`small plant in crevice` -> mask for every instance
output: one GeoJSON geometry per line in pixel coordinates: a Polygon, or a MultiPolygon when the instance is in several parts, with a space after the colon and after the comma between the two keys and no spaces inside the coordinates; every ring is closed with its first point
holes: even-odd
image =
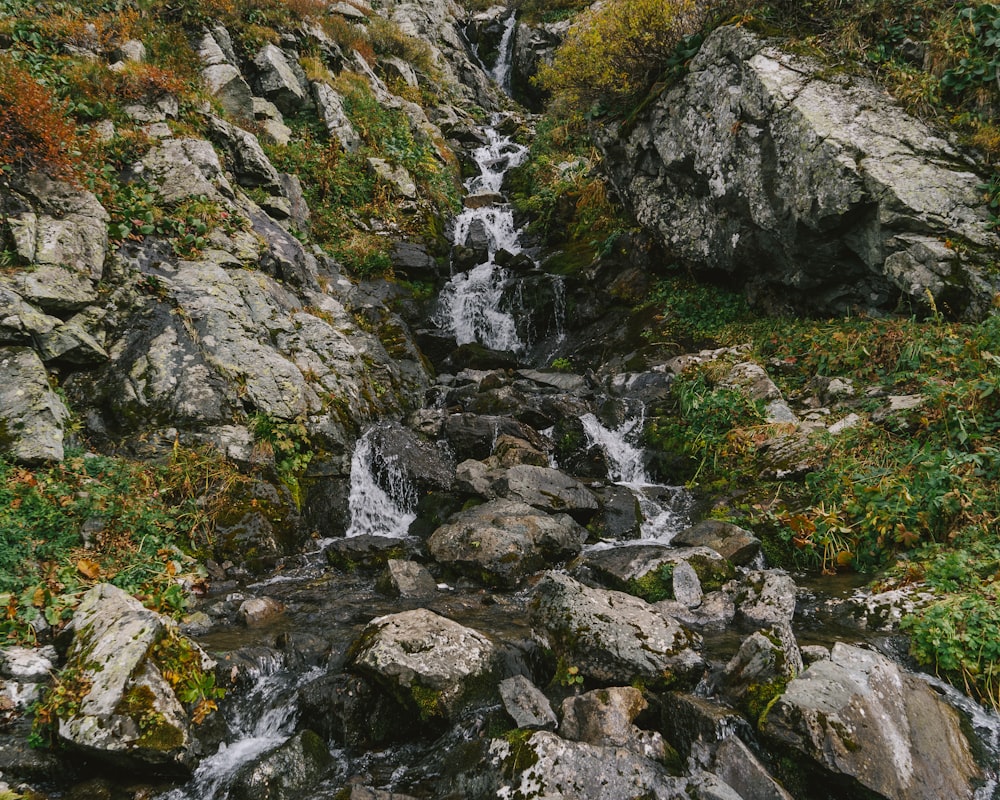
{"type": "Polygon", "coordinates": [[[311,448],[308,431],[304,419],[283,420],[266,413],[258,413],[251,418],[250,425],[259,455],[266,459],[273,458],[275,471],[282,482],[290,491],[297,506],[301,508],[302,496],[299,480],[311,461],[313,454],[311,448]]]}

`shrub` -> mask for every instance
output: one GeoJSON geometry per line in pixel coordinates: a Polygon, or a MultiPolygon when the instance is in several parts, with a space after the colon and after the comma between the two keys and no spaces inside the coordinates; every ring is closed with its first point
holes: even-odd
{"type": "Polygon", "coordinates": [[[577,101],[587,102],[600,101],[613,108],[634,101],[649,89],[667,67],[684,38],[698,32],[707,17],[706,4],[688,0],[611,0],[598,9],[585,13],[571,30],[566,40],[557,52],[554,63],[540,68],[538,81],[543,88],[577,101]]]}
{"type": "Polygon", "coordinates": [[[8,57],[0,55],[0,171],[24,174],[39,170],[56,179],[75,180],[78,163],[78,140],[75,126],[67,117],[64,106],[57,102],[52,93],[38,82],[25,70],[8,57]]]}

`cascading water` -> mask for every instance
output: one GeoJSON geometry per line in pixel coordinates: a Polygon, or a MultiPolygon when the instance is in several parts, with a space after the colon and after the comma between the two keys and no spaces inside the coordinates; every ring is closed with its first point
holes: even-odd
{"type": "Polygon", "coordinates": [[[401,538],[407,536],[410,525],[416,518],[414,510],[417,498],[414,490],[397,464],[395,457],[381,451],[376,445],[374,439],[376,428],[370,428],[358,441],[352,458],[350,478],[349,509],[351,522],[345,536],[374,535],[401,538]],[[383,479],[381,484],[376,478],[376,473],[383,479]]]}
{"type": "Polygon", "coordinates": [[[254,681],[254,686],[240,702],[230,707],[227,721],[234,738],[229,744],[223,743],[216,753],[202,760],[188,784],[161,796],[159,800],[212,800],[228,797],[230,787],[240,770],[259,756],[281,745],[294,733],[297,715],[296,693],[300,687],[320,676],[323,671],[317,668],[292,676],[284,668],[279,659],[273,659],[251,670],[250,679],[254,681]]]}
{"type": "Polygon", "coordinates": [[[514,43],[514,36],[517,24],[516,13],[512,12],[505,22],[505,28],[498,47],[499,52],[496,63],[491,71],[491,75],[495,81],[508,95],[511,89],[512,59],[514,43]]]}
{"type": "Polygon", "coordinates": [[[528,150],[490,127],[484,130],[488,143],[474,151],[473,157],[480,174],[466,181],[465,188],[469,196],[484,196],[488,202],[475,208],[467,208],[456,218],[453,241],[458,246],[464,246],[474,225],[481,227],[486,239],[486,260],[469,271],[454,275],[441,291],[434,321],[440,327],[454,336],[458,345],[477,342],[493,350],[522,351],[525,347],[517,332],[515,319],[509,308],[503,308],[510,277],[509,272],[495,263],[495,256],[501,249],[515,255],[523,252],[510,206],[497,201],[506,171],[526,161],[528,150]]]}
{"type": "Polygon", "coordinates": [[[642,516],[641,531],[642,539],[668,543],[677,532],[689,524],[689,515],[693,501],[689,493],[682,488],[667,486],[653,482],[645,468],[642,449],[634,443],[634,439],[641,433],[644,422],[643,414],[626,419],[617,429],[610,429],[602,425],[594,414],[589,413],[580,417],[590,445],[600,447],[605,454],[609,469],[609,478],[616,483],[629,489],[637,498],[642,516]]]}

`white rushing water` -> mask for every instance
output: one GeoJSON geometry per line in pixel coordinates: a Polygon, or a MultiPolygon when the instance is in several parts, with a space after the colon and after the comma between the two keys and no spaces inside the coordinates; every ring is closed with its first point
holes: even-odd
{"type": "Polygon", "coordinates": [[[374,442],[375,428],[370,428],[357,442],[351,465],[349,502],[350,525],[345,535],[349,537],[367,534],[401,538],[407,536],[410,525],[415,519],[416,493],[399,466],[395,456],[381,452],[374,442]],[[381,484],[376,478],[376,472],[382,479],[381,484]],[[384,490],[383,485],[388,485],[389,491],[384,490]]]}
{"type": "Polygon", "coordinates": [[[594,414],[589,413],[580,417],[590,445],[600,447],[607,459],[610,479],[633,492],[638,501],[642,517],[641,528],[642,539],[668,544],[675,534],[690,524],[690,513],[693,502],[691,495],[681,487],[673,487],[653,482],[644,466],[643,451],[636,441],[641,434],[644,422],[642,414],[627,419],[616,429],[605,428],[594,414]]]}
{"type": "Polygon", "coordinates": [[[490,74],[495,81],[506,93],[510,94],[511,88],[511,79],[513,59],[514,38],[517,22],[515,12],[511,12],[506,21],[504,31],[499,44],[497,60],[490,74]]]}
{"type": "Polygon", "coordinates": [[[458,344],[479,343],[493,350],[522,351],[526,346],[517,333],[515,317],[504,301],[509,299],[510,272],[494,263],[496,255],[501,249],[515,255],[521,253],[520,235],[510,206],[498,199],[506,171],[526,161],[529,149],[512,141],[509,136],[502,136],[491,126],[483,129],[488,142],[474,151],[473,158],[479,169],[479,174],[467,180],[465,186],[468,195],[498,195],[483,206],[465,209],[455,220],[454,243],[460,246],[465,244],[473,227],[484,231],[487,245],[486,260],[467,272],[455,274],[441,291],[434,322],[441,328],[454,336],[458,344]]]}
{"type": "Polygon", "coordinates": [[[281,668],[280,658],[261,664],[251,674],[254,684],[247,696],[231,706],[227,721],[234,737],[232,742],[222,744],[216,753],[202,760],[187,785],[161,796],[161,800],[214,800],[227,797],[234,779],[241,769],[261,755],[284,743],[294,732],[297,719],[296,694],[299,688],[322,675],[322,669],[314,668],[293,678],[281,668]]]}

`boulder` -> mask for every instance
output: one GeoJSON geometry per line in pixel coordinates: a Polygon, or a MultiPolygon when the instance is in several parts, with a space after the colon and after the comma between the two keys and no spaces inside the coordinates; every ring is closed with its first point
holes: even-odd
{"type": "Polygon", "coordinates": [[[404,199],[415,200],[418,195],[418,188],[408,170],[401,165],[394,166],[384,159],[373,157],[368,157],[367,162],[369,171],[373,177],[387,185],[395,195],[404,199]]]}
{"type": "Polygon", "coordinates": [[[206,116],[209,134],[228,156],[227,164],[237,184],[244,187],[262,189],[273,194],[282,192],[282,183],[278,172],[266,155],[256,136],[213,115],[206,116]]]}
{"type": "Polygon", "coordinates": [[[412,561],[397,559],[388,559],[385,571],[378,582],[378,588],[387,594],[407,599],[424,599],[432,597],[437,594],[437,586],[434,579],[426,568],[412,561]]]}
{"type": "Polygon", "coordinates": [[[568,19],[559,22],[536,25],[529,25],[521,22],[516,27],[514,50],[512,55],[511,86],[512,95],[533,110],[541,110],[547,95],[532,80],[541,64],[551,64],[554,59],[556,51],[565,38],[571,24],[568,19]]]}
{"type": "Polygon", "coordinates": [[[413,555],[414,547],[413,542],[394,537],[367,535],[359,535],[335,540],[326,547],[324,554],[328,563],[336,568],[348,571],[359,569],[373,570],[385,568],[391,559],[401,560],[413,555]]]}
{"type": "Polygon", "coordinates": [[[793,800],[793,796],[786,791],[771,775],[746,744],[737,736],[730,736],[723,739],[717,746],[707,767],[710,771],[738,793],[739,797],[757,800],[793,800]]]}
{"type": "MultiPolygon", "coordinates": [[[[697,578],[702,592],[715,590],[735,575],[734,566],[716,552],[706,547],[679,548],[656,544],[628,544],[587,553],[586,564],[600,580],[613,588],[628,592],[651,602],[675,598],[673,575],[676,564],[685,563],[691,567],[697,578]]],[[[686,599],[694,600],[689,594],[686,599]]]]}
{"type": "Polygon", "coordinates": [[[633,725],[636,716],[648,706],[640,691],[633,687],[610,687],[567,698],[562,702],[559,734],[565,739],[597,745],[623,747],[631,745],[637,737],[637,730],[633,725]]]}
{"type": "Polygon", "coordinates": [[[498,777],[500,785],[493,797],[543,797],[552,800],[570,800],[583,797],[620,798],[654,797],[658,800],[690,800],[688,780],[670,776],[663,764],[626,748],[567,741],[550,732],[535,732],[527,738],[495,739],[490,743],[489,753],[493,771],[498,777]]]}
{"type": "Polygon", "coordinates": [[[760,570],[744,574],[735,595],[735,601],[737,605],[737,621],[747,626],[761,628],[791,621],[795,612],[797,587],[790,575],[783,570],[760,570]]]}
{"type": "Polygon", "coordinates": [[[505,709],[519,728],[532,728],[554,730],[558,724],[558,720],[546,696],[526,677],[518,675],[502,680],[499,685],[500,697],[505,709]]]}
{"type": "Polygon", "coordinates": [[[730,738],[742,737],[753,741],[753,729],[745,718],[731,708],[719,702],[688,693],[671,692],[664,696],[660,709],[661,729],[669,742],[684,759],[703,750],[714,751],[718,744],[730,738]]]}
{"type": "Polygon", "coordinates": [[[979,188],[983,181],[951,145],[922,122],[904,113],[872,79],[832,73],[821,63],[791,52],[743,27],[722,26],[708,36],[684,77],[655,100],[634,124],[609,126],[599,137],[612,183],[641,224],[655,231],[670,250],[693,267],[744,282],[752,300],[776,310],[792,306],[819,314],[839,315],[855,309],[892,310],[901,299],[912,307],[928,309],[930,294],[937,309],[968,318],[981,317],[990,310],[999,280],[987,265],[996,261],[1000,239],[990,228],[979,188]]]}
{"type": "Polygon", "coordinates": [[[494,500],[462,512],[431,535],[427,541],[428,550],[438,562],[499,586],[512,587],[525,577],[556,562],[565,560],[579,553],[586,538],[586,530],[566,515],[550,516],[520,502],[509,500],[494,500]]]}
{"type": "Polygon", "coordinates": [[[45,367],[35,352],[27,348],[0,348],[0,452],[9,453],[15,460],[29,465],[62,460],[64,453],[64,430],[70,414],[64,403],[50,387],[45,367]]]}
{"type": "Polygon", "coordinates": [[[299,800],[310,787],[317,783],[333,760],[325,743],[317,734],[307,729],[295,735],[277,748],[257,759],[239,771],[233,782],[229,796],[233,800],[299,800]]]}
{"type": "Polygon", "coordinates": [[[838,642],[833,648],[829,659],[817,661],[790,684],[764,717],[760,726],[767,739],[803,754],[834,775],[847,776],[878,796],[900,800],[937,800],[944,797],[968,800],[976,796],[982,773],[965,732],[968,728],[960,713],[944,701],[923,679],[905,672],[882,655],[838,642]]]}
{"type": "MultiPolygon", "coordinates": [[[[156,646],[168,636],[178,637],[165,618],[144,608],[136,599],[110,584],[101,584],[86,592],[71,623],[73,635],[63,675],[72,675],[81,695],[78,707],[58,720],[58,735],[63,741],[98,756],[129,767],[169,773],[182,772],[193,768],[199,747],[195,739],[190,716],[158,662],[156,646]]],[[[214,663],[194,644],[189,642],[179,651],[189,654],[183,662],[168,664],[175,681],[179,670],[188,670],[193,678],[214,667],[214,663]]]]}
{"type": "Polygon", "coordinates": [[[238,618],[249,627],[267,624],[280,617],[285,611],[284,605],[275,599],[266,597],[250,598],[242,602],[238,610],[238,618]]]}
{"type": "MultiPolygon", "coordinates": [[[[237,120],[250,120],[254,119],[252,90],[236,65],[235,58],[231,58],[220,44],[217,37],[213,32],[205,31],[197,46],[198,55],[203,64],[202,75],[206,88],[218,101],[227,114],[237,120]]],[[[227,41],[229,35],[222,29],[227,41]]]]}
{"type": "Polygon", "coordinates": [[[484,460],[492,454],[494,443],[503,435],[509,435],[532,443],[537,442],[541,445],[541,438],[531,428],[508,417],[471,414],[450,414],[444,422],[443,435],[459,461],[470,459],[484,460]]]}
{"type": "Polygon", "coordinates": [[[753,719],[757,720],[765,711],[769,703],[783,691],[787,683],[803,671],[802,657],[789,625],[784,622],[765,632],[755,632],[745,639],[737,652],[727,664],[720,680],[721,694],[732,702],[745,708],[753,719]]]}
{"type": "Polygon", "coordinates": [[[400,482],[414,487],[418,492],[445,491],[451,489],[455,476],[455,465],[444,449],[422,438],[409,429],[395,422],[381,422],[369,431],[372,453],[372,474],[383,489],[392,494],[392,486],[400,482]]]}
{"type": "Polygon", "coordinates": [[[701,639],[671,618],[663,616],[643,600],[625,593],[590,588],[563,574],[548,572],[538,583],[532,603],[531,619],[534,630],[566,664],[576,666],[586,678],[602,684],[638,680],[654,686],[678,683],[692,683],[700,677],[705,665],[696,649],[701,639]]]}
{"type": "Polygon", "coordinates": [[[745,566],[751,563],[760,551],[761,541],[750,532],[736,525],[716,520],[704,520],[676,534],[671,543],[677,545],[696,547],[709,547],[738,566],[745,566]]]}
{"type": "Polygon", "coordinates": [[[258,93],[273,103],[284,114],[293,114],[307,104],[308,100],[307,88],[296,67],[285,53],[273,44],[266,44],[253,58],[252,65],[254,72],[253,81],[258,93]]]}
{"type": "Polygon", "coordinates": [[[178,138],[163,140],[146,154],[141,163],[142,169],[162,201],[169,205],[193,198],[205,197],[222,203],[235,197],[233,188],[225,176],[221,163],[211,143],[204,139],[178,138]]]}
{"type": "Polygon", "coordinates": [[[342,98],[328,83],[315,81],[311,85],[312,98],[315,102],[320,119],[326,127],[331,138],[338,142],[347,153],[356,153],[363,142],[347,116],[342,98]]]}
{"type": "Polygon", "coordinates": [[[417,609],[377,618],[370,623],[350,648],[348,663],[349,668],[375,681],[391,694],[404,709],[424,721],[440,720],[453,721],[467,705],[494,692],[493,673],[496,667],[497,651],[495,645],[484,635],[425,609],[417,609]]]}
{"type": "Polygon", "coordinates": [[[493,484],[493,490],[497,495],[550,512],[565,512],[584,522],[598,510],[597,498],[578,481],[553,468],[522,464],[509,468],[501,474],[493,484]]]}

